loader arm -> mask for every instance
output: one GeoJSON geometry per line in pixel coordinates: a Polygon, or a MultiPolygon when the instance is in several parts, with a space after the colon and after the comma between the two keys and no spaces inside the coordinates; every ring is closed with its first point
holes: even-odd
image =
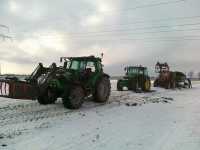
{"type": "Polygon", "coordinates": [[[14,79],[16,78],[8,78],[0,80],[0,97],[5,97],[15,99],[28,99],[33,100],[37,99],[39,91],[38,86],[38,79],[41,75],[46,73],[49,69],[50,68],[45,68],[42,63],[39,63],[39,64],[33,72],[25,81],[15,80],[14,79]]]}
{"type": "Polygon", "coordinates": [[[48,86],[49,81],[54,75],[56,71],[57,70],[59,69],[54,62],[53,64],[49,66],[51,67],[43,67],[43,65],[44,64],[40,63],[39,64],[30,76],[24,81],[17,80],[14,78],[8,79],[4,79],[0,80],[0,97],[5,97],[15,99],[27,99],[34,100],[38,98],[39,94],[43,93],[46,89],[48,86]]]}

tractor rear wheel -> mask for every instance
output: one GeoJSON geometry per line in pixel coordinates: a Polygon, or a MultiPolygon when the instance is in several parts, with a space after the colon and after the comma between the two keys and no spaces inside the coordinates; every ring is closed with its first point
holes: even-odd
{"type": "Polygon", "coordinates": [[[131,82],[131,87],[127,88],[130,90],[137,91],[139,87],[139,85],[137,84],[139,84],[137,80],[136,79],[132,79],[131,82]]]}
{"type": "Polygon", "coordinates": [[[56,94],[49,89],[48,89],[43,93],[45,94],[40,95],[38,98],[38,102],[43,105],[52,104],[54,104],[57,99],[57,98],[56,94]]]}
{"type": "Polygon", "coordinates": [[[108,101],[110,95],[111,87],[110,81],[108,77],[105,76],[103,77],[98,81],[97,82],[94,95],[93,98],[94,96],[94,101],[96,102],[103,103],[107,101],[108,101]]]}
{"type": "Polygon", "coordinates": [[[84,89],[80,86],[76,86],[74,87],[69,91],[71,92],[66,91],[64,94],[63,99],[62,99],[64,107],[66,108],[73,109],[77,109],[81,107],[84,101],[85,93],[84,94],[84,89]]]}
{"type": "Polygon", "coordinates": [[[151,81],[149,79],[145,80],[145,82],[143,84],[142,90],[146,92],[150,91],[151,85],[151,81]]]}

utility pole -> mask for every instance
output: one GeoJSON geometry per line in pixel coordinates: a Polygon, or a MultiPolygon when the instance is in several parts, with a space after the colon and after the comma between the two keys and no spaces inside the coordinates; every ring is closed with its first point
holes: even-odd
{"type": "Polygon", "coordinates": [[[0,65],[0,76],[2,74],[1,71],[1,62],[0,65]]]}

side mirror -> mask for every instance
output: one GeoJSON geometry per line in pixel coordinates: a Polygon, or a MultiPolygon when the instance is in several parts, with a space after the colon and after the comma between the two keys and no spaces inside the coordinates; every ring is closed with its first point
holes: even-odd
{"type": "Polygon", "coordinates": [[[64,62],[62,61],[65,60],[66,62],[67,58],[68,57],[60,57],[60,63],[64,62]]]}

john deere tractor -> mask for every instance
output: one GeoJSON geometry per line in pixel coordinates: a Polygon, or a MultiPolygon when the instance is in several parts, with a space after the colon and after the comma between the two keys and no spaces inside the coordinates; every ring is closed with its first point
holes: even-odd
{"type": "Polygon", "coordinates": [[[137,90],[147,91],[145,92],[150,91],[151,85],[150,77],[148,76],[148,72],[146,67],[138,66],[127,66],[129,67],[125,67],[125,77],[124,75],[123,79],[118,80],[117,85],[117,89],[118,91],[122,91],[125,86],[126,88],[127,86],[128,90],[139,91],[137,90]]]}
{"type": "Polygon", "coordinates": [[[109,75],[105,74],[102,67],[101,58],[96,57],[92,56],[86,57],[61,57],[61,62],[64,61],[64,65],[58,68],[54,62],[50,67],[46,68],[40,63],[39,65],[26,81],[4,80],[2,85],[7,85],[9,86],[8,90],[8,94],[3,96],[6,97],[24,99],[37,99],[40,104],[53,104],[61,96],[63,103],[66,108],[75,109],[80,108],[82,104],[87,97],[92,96],[95,102],[103,103],[107,101],[110,95],[110,88],[111,88],[109,75]]]}

